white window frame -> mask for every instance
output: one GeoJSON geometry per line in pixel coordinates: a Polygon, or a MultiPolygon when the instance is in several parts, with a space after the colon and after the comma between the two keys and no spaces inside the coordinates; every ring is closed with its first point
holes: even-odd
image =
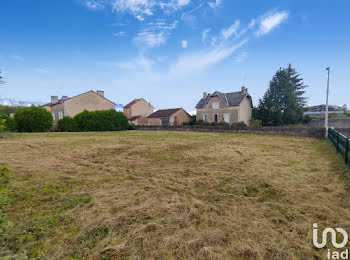
{"type": "Polygon", "coordinates": [[[230,123],[230,113],[224,113],[224,120],[226,123],[230,123]],[[225,116],[228,116],[228,121],[225,120],[225,116]]]}
{"type": "Polygon", "coordinates": [[[204,122],[208,122],[208,114],[203,114],[203,120],[204,122]]]}
{"type": "Polygon", "coordinates": [[[58,117],[59,121],[61,119],[63,119],[63,111],[60,110],[58,113],[58,117]]]}
{"type": "Polygon", "coordinates": [[[212,105],[212,109],[216,109],[214,110],[219,109],[220,105],[219,107],[219,102],[213,102],[212,105]]]}

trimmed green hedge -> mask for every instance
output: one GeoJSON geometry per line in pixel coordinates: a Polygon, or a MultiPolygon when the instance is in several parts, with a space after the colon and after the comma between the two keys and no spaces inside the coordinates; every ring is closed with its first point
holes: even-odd
{"type": "Polygon", "coordinates": [[[62,132],[85,131],[113,131],[128,130],[129,126],[128,120],[124,114],[113,109],[109,110],[95,111],[84,111],[78,114],[72,118],[66,117],[58,121],[58,130],[62,132]]]}
{"type": "Polygon", "coordinates": [[[16,111],[14,115],[14,119],[17,125],[17,128],[19,132],[44,132],[49,131],[52,127],[53,120],[52,117],[51,113],[49,112],[44,108],[40,106],[29,106],[31,107],[26,107],[20,108],[16,111]]]}

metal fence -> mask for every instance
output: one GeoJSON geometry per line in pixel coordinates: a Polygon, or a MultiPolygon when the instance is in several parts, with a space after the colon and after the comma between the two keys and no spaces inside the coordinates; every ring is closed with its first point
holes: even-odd
{"type": "Polygon", "coordinates": [[[336,148],[337,153],[338,153],[344,158],[345,162],[349,167],[350,165],[350,139],[346,136],[339,132],[331,128],[330,128],[328,132],[328,137],[334,145],[336,148]]]}

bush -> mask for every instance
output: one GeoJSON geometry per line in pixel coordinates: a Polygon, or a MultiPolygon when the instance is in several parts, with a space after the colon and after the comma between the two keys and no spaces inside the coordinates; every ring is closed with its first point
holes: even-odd
{"type": "Polygon", "coordinates": [[[240,129],[245,129],[249,127],[242,121],[241,122],[232,124],[232,127],[240,129]]]}
{"type": "Polygon", "coordinates": [[[74,132],[78,131],[78,126],[76,120],[68,116],[63,117],[65,118],[59,120],[58,123],[58,131],[61,132],[74,132]]]}
{"type": "Polygon", "coordinates": [[[53,120],[52,117],[51,113],[47,111],[47,110],[40,106],[32,106],[30,107],[20,108],[15,112],[14,119],[16,123],[19,132],[42,132],[49,131],[52,127],[53,120]]]}
{"type": "Polygon", "coordinates": [[[346,113],[344,114],[350,117],[350,110],[347,110],[343,113],[346,113]]]}
{"type": "Polygon", "coordinates": [[[255,127],[262,127],[262,120],[257,119],[253,119],[251,120],[250,121],[250,126],[255,127]]]}
{"type": "Polygon", "coordinates": [[[313,118],[308,115],[305,116],[303,116],[302,123],[306,124],[310,122],[312,119],[313,118]]]}
{"type": "Polygon", "coordinates": [[[128,130],[129,126],[128,120],[126,116],[122,112],[118,112],[113,109],[109,110],[95,111],[90,112],[86,110],[78,114],[73,118],[76,122],[78,131],[113,131],[128,130]]]}
{"type": "Polygon", "coordinates": [[[2,131],[8,131],[15,132],[17,129],[16,123],[14,119],[10,117],[6,114],[0,114],[0,133],[2,131]],[[3,127],[1,127],[2,124],[3,127]]]}
{"type": "Polygon", "coordinates": [[[207,122],[202,121],[204,120],[199,120],[194,124],[199,125],[205,125],[206,126],[211,125],[207,122]]]}

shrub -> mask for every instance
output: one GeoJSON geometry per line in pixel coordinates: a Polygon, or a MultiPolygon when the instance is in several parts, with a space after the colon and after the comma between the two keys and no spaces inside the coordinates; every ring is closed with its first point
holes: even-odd
{"type": "Polygon", "coordinates": [[[305,116],[303,116],[302,123],[306,124],[310,122],[312,119],[313,118],[308,115],[305,116]]]}
{"type": "Polygon", "coordinates": [[[242,120],[241,122],[232,124],[233,127],[235,128],[242,129],[246,129],[248,127],[242,120]]]}
{"type": "Polygon", "coordinates": [[[14,119],[10,117],[6,114],[0,114],[0,133],[2,131],[11,131],[13,132],[17,130],[16,123],[14,119]],[[1,127],[2,124],[3,127],[1,127]]]}
{"type": "Polygon", "coordinates": [[[128,128],[128,130],[136,130],[136,126],[134,124],[130,124],[128,128]]]}
{"type": "Polygon", "coordinates": [[[5,127],[6,121],[6,119],[0,119],[0,132],[4,132],[6,129],[6,125],[5,127]]]}
{"type": "Polygon", "coordinates": [[[250,121],[250,126],[255,127],[262,127],[262,120],[257,119],[253,119],[251,120],[250,121]]]}
{"type": "Polygon", "coordinates": [[[343,113],[346,113],[344,114],[350,117],[350,110],[347,110],[343,113]]]}
{"type": "Polygon", "coordinates": [[[49,131],[52,127],[52,123],[53,121],[51,113],[47,111],[47,110],[40,106],[32,106],[30,107],[20,108],[15,112],[14,119],[16,123],[19,132],[42,132],[49,131]]]}
{"type": "Polygon", "coordinates": [[[76,122],[78,131],[113,131],[128,130],[129,126],[128,120],[124,114],[113,109],[109,110],[95,111],[90,112],[86,110],[78,114],[73,118],[76,122]]]}
{"type": "Polygon", "coordinates": [[[207,125],[205,126],[211,125],[207,122],[202,121],[204,120],[198,120],[196,123],[196,125],[207,125]]]}
{"type": "Polygon", "coordinates": [[[58,131],[61,132],[74,132],[78,131],[78,126],[76,120],[68,116],[66,116],[64,117],[58,121],[58,131]]]}

